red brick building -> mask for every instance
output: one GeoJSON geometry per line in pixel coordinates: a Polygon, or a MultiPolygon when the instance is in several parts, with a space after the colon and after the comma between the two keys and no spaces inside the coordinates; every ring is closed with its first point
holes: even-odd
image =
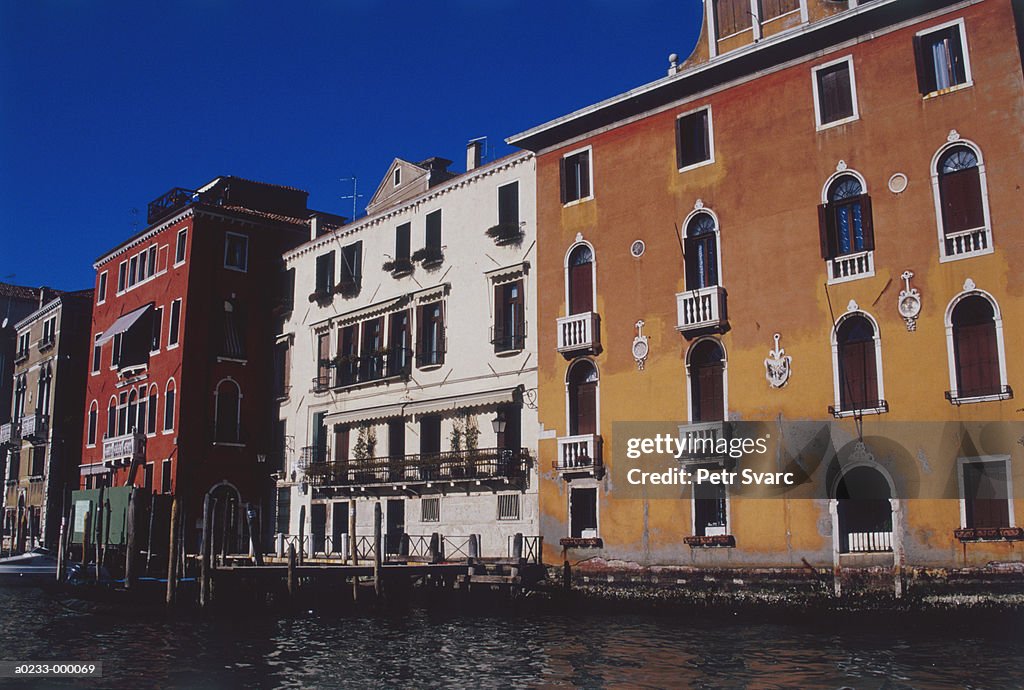
{"type": "Polygon", "coordinates": [[[280,301],[281,254],[310,238],[310,227],[323,219],[308,210],[305,191],[230,177],[219,177],[196,190],[174,188],[149,204],[146,228],[94,262],[97,274],[80,482],[81,489],[133,485],[181,498],[187,544],[194,542],[204,494],[219,487],[236,503],[264,506],[273,460],[267,461],[271,446],[273,311],[280,301]]]}

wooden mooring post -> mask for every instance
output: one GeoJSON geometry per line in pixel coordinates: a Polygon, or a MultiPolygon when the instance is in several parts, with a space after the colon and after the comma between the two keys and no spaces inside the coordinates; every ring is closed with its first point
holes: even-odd
{"type": "Polygon", "coordinates": [[[125,578],[125,588],[130,590],[136,581],[137,573],[136,565],[137,559],[137,535],[136,526],[140,493],[138,489],[133,488],[129,495],[126,531],[125,578]]]}
{"type": "Polygon", "coordinates": [[[85,576],[85,571],[88,560],[88,556],[90,544],[91,524],[91,513],[88,509],[84,517],[83,538],[83,545],[80,562],[82,575],[85,576]]]}
{"type": "Polygon", "coordinates": [[[305,505],[300,506],[298,544],[298,564],[303,565],[304,557],[305,548],[304,543],[305,533],[306,511],[305,505]]]}
{"type": "Polygon", "coordinates": [[[171,605],[175,604],[177,577],[178,550],[178,524],[179,502],[178,496],[176,494],[172,500],[170,522],[168,556],[167,584],[166,589],[166,604],[171,605]]]}
{"type": "Polygon", "coordinates": [[[203,515],[201,545],[200,574],[200,606],[205,607],[210,603],[210,590],[212,539],[211,519],[212,515],[211,504],[213,499],[209,493],[204,496],[203,509],[203,515]]]}
{"type": "Polygon", "coordinates": [[[68,522],[66,518],[62,516],[59,533],[58,549],[57,554],[57,564],[56,579],[58,582],[62,581],[62,574],[64,570],[65,550],[65,543],[66,531],[68,522]]]}
{"type": "MultiPolygon", "coordinates": [[[[356,505],[355,501],[349,501],[350,508],[348,518],[349,552],[350,560],[353,566],[357,565],[358,555],[358,546],[356,532],[356,505]]],[[[352,597],[354,603],[358,600],[359,578],[354,574],[351,579],[352,589],[352,597]]]]}
{"type": "Polygon", "coordinates": [[[382,511],[381,504],[378,502],[374,504],[374,547],[373,578],[375,594],[378,600],[382,594],[381,570],[383,553],[382,534],[382,511]]]}
{"type": "Polygon", "coordinates": [[[100,487],[98,499],[96,506],[95,537],[95,580],[99,583],[101,576],[102,551],[103,539],[103,532],[104,520],[103,511],[105,492],[105,487],[100,487]]]}
{"type": "Polygon", "coordinates": [[[289,543],[287,561],[287,588],[289,599],[293,601],[297,590],[296,567],[296,551],[294,545],[289,543]]]}
{"type": "Polygon", "coordinates": [[[245,507],[245,511],[248,529],[254,562],[255,566],[262,566],[264,562],[262,550],[259,537],[258,527],[256,523],[256,511],[252,506],[247,504],[245,507]]]}

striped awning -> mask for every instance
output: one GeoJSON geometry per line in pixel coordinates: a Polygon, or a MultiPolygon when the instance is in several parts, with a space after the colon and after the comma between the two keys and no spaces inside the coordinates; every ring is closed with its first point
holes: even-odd
{"type": "Polygon", "coordinates": [[[325,419],[325,424],[352,424],[389,419],[403,416],[404,404],[399,403],[394,404],[326,414],[325,419]]]}
{"type": "Polygon", "coordinates": [[[453,410],[486,407],[490,407],[517,402],[520,388],[516,387],[435,399],[413,402],[405,405],[405,415],[420,415],[440,413],[453,410]]]}

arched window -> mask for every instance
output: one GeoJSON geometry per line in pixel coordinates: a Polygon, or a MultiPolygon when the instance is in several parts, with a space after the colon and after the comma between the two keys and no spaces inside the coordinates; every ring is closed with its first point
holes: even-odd
{"type": "Polygon", "coordinates": [[[40,370],[38,382],[37,411],[41,414],[49,414],[50,398],[52,384],[52,367],[48,362],[40,370]]]}
{"type": "Polygon", "coordinates": [[[107,423],[106,438],[112,438],[116,436],[117,414],[117,401],[116,397],[112,396],[108,404],[107,423]]]}
{"type": "Polygon", "coordinates": [[[146,424],[146,428],[147,434],[155,434],[157,431],[157,421],[158,389],[157,384],[152,384],[149,389],[148,396],[149,400],[148,409],[148,418],[146,424]]]}
{"type": "Polygon", "coordinates": [[[688,360],[689,398],[691,421],[696,422],[722,421],[725,417],[725,353],[719,342],[710,337],[699,341],[691,347],[688,360]]]}
{"type": "Polygon", "coordinates": [[[166,385],[165,392],[165,401],[164,414],[163,431],[168,432],[174,430],[175,414],[175,410],[176,388],[174,380],[170,379],[166,385]]]}
{"type": "Polygon", "coordinates": [[[230,379],[225,379],[218,384],[215,394],[215,441],[221,443],[238,443],[240,439],[240,405],[241,393],[238,384],[230,379]]]}
{"type": "Polygon", "coordinates": [[[829,281],[833,283],[874,274],[871,256],[865,253],[874,250],[874,243],[871,201],[860,177],[852,173],[844,173],[836,176],[829,182],[825,190],[823,203],[819,208],[819,227],[821,252],[824,259],[830,262],[829,281]]]}
{"type": "Polygon", "coordinates": [[[132,433],[138,429],[138,397],[136,389],[132,389],[128,397],[127,418],[127,432],[132,433]]]}
{"type": "Polygon", "coordinates": [[[15,386],[15,394],[13,414],[13,419],[18,420],[25,415],[25,409],[27,394],[27,378],[24,374],[17,378],[15,386]]]}
{"type": "Polygon", "coordinates": [[[836,405],[829,410],[836,415],[887,411],[887,405],[882,397],[880,353],[878,343],[877,330],[872,320],[862,313],[854,312],[840,320],[834,335],[834,355],[836,395],[836,405]]]}
{"type": "Polygon", "coordinates": [[[942,246],[943,259],[987,253],[991,251],[991,240],[986,199],[987,194],[984,167],[979,149],[966,142],[958,142],[940,150],[934,162],[933,177],[942,246]]]}
{"type": "MultiPolygon", "coordinates": [[[[1011,391],[1006,384],[1005,367],[1005,357],[1002,339],[1002,324],[998,307],[987,293],[971,290],[961,294],[951,302],[946,314],[947,344],[950,361],[950,389],[946,397],[956,405],[966,401],[974,402],[1011,397],[1011,391]]],[[[964,288],[972,288],[974,284],[969,284],[964,288]]]]}
{"type": "Polygon", "coordinates": [[[593,270],[594,256],[592,248],[586,244],[578,244],[570,253],[568,259],[568,295],[567,299],[569,315],[586,313],[594,311],[594,274],[593,270]]]}
{"type": "Polygon", "coordinates": [[[698,212],[690,219],[686,226],[684,247],[685,251],[686,285],[687,291],[719,285],[719,255],[717,222],[711,214],[704,212],[698,212]]]}
{"type": "Polygon", "coordinates": [[[96,442],[98,422],[98,404],[96,400],[93,400],[90,404],[88,416],[87,439],[87,446],[95,446],[96,442]]]}
{"type": "Polygon", "coordinates": [[[579,359],[570,367],[567,378],[568,388],[568,427],[570,436],[597,434],[598,422],[598,372],[591,360],[579,359]]]}

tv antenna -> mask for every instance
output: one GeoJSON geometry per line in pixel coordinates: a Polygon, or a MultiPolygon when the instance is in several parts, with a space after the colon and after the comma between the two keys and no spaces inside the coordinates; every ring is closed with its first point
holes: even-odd
{"type": "Polygon", "coordinates": [[[349,177],[339,178],[341,182],[352,181],[352,193],[349,195],[341,195],[341,199],[352,199],[352,215],[349,222],[355,221],[357,214],[357,200],[364,195],[358,194],[357,185],[358,178],[354,176],[349,177]]]}

